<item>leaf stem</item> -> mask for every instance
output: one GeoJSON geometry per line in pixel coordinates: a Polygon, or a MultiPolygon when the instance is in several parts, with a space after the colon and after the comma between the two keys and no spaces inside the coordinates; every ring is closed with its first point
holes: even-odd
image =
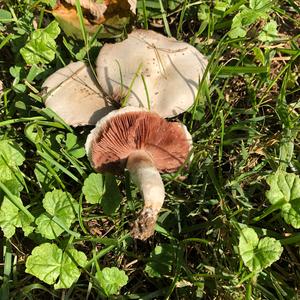
{"type": "Polygon", "coordinates": [[[279,201],[278,203],[274,204],[265,210],[261,215],[254,218],[252,220],[253,223],[259,222],[261,220],[266,217],[273,212],[278,209],[283,205],[285,201],[283,200],[279,201]]]}

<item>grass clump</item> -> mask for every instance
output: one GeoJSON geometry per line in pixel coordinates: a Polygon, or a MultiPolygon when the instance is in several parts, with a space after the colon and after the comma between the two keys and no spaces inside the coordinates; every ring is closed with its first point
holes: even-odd
{"type": "MultiPolygon", "coordinates": [[[[159,217],[155,236],[145,242],[135,241],[127,234],[136,212],[141,206],[136,188],[131,184],[127,174],[122,177],[94,174],[85,155],[83,145],[91,128],[70,128],[49,110],[45,109],[40,94],[41,86],[46,77],[72,60],[85,60],[93,63],[100,48],[107,40],[85,36],[85,41],[81,42],[65,35],[49,12],[53,1],[11,1],[0,4],[0,186],[1,265],[1,299],[165,299],[298,299],[300,275],[299,263],[300,221],[299,176],[300,172],[299,119],[299,72],[300,2],[291,0],[281,1],[243,1],[227,0],[210,2],[181,0],[171,1],[155,1],[141,0],[137,2],[137,17],[133,26],[152,29],[188,42],[197,48],[209,58],[210,83],[200,82],[195,104],[190,110],[179,117],[192,133],[194,145],[192,162],[188,170],[183,169],[177,174],[163,175],[167,196],[167,201],[159,217]]],[[[125,34],[115,39],[126,38],[125,34]]]]}

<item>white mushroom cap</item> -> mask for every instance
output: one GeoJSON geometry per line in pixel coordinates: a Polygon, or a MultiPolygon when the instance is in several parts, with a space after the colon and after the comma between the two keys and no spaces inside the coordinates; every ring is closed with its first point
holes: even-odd
{"type": "MultiPolygon", "coordinates": [[[[178,41],[173,38],[169,38],[150,30],[136,30],[129,34],[126,40],[116,44],[105,44],[101,50],[96,63],[96,69],[99,83],[105,92],[113,97],[120,94],[123,81],[123,90],[127,91],[140,65],[141,67],[141,73],[144,77],[149,95],[150,109],[164,117],[172,117],[185,111],[193,105],[197,92],[198,86],[207,65],[207,60],[197,49],[187,43],[178,41]],[[122,75],[121,80],[120,71],[122,75]]],[[[143,81],[141,76],[138,76],[134,82],[132,90],[128,100],[127,105],[138,107],[148,107],[147,95],[143,81]]]]}
{"type": "Polygon", "coordinates": [[[114,109],[114,107],[108,102],[100,91],[99,86],[92,73],[91,69],[82,62],[74,62],[56,71],[56,72],[46,79],[42,86],[45,99],[45,105],[50,108],[68,124],[73,126],[88,125],[94,125],[101,118],[114,109]]]}

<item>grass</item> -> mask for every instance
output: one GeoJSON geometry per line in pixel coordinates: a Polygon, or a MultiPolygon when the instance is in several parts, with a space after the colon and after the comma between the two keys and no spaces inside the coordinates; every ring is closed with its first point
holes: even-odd
{"type": "MultiPolygon", "coordinates": [[[[140,28],[148,28],[190,43],[209,58],[210,83],[200,82],[196,103],[189,111],[178,117],[189,129],[193,137],[193,158],[188,170],[183,168],[176,174],[163,174],[168,199],[159,217],[156,234],[145,242],[132,240],[128,234],[130,225],[141,205],[136,187],[131,183],[128,174],[112,179],[111,186],[118,187],[121,193],[111,194],[118,207],[108,214],[104,205],[88,204],[82,191],[85,180],[93,171],[83,151],[83,145],[91,127],[70,128],[44,107],[40,95],[41,85],[47,76],[72,60],[88,60],[93,64],[99,49],[107,40],[86,37],[85,43],[76,41],[61,32],[55,39],[54,56],[51,60],[30,65],[25,62],[20,52],[34,30],[33,19],[39,28],[45,27],[53,18],[45,1],[10,1],[0,4],[0,78],[3,90],[0,94],[0,140],[10,140],[24,152],[25,160],[19,164],[13,164],[2,159],[0,167],[0,204],[6,197],[29,219],[39,217],[44,211],[42,201],[46,193],[56,188],[68,192],[79,204],[79,211],[70,227],[54,240],[48,240],[35,231],[25,236],[25,219],[9,239],[1,230],[0,299],[101,299],[106,297],[96,274],[106,267],[116,267],[126,273],[129,279],[113,299],[298,299],[300,295],[299,286],[300,279],[299,230],[286,222],[278,210],[271,206],[266,196],[269,186],[265,180],[279,169],[298,176],[300,172],[299,113],[299,73],[300,1],[262,1],[268,9],[266,17],[262,15],[251,21],[249,15],[243,19],[244,25],[236,30],[246,30],[245,36],[234,36],[232,25],[241,13],[255,1],[216,1],[212,2],[180,0],[170,1],[138,1],[138,11],[134,26],[140,28]],[[48,284],[25,272],[25,262],[36,246],[50,242],[65,250],[73,247],[87,256],[87,263],[80,267],[81,276],[69,289],[55,289],[52,284],[48,284]],[[254,229],[261,239],[267,237],[279,240],[283,248],[280,259],[257,272],[251,272],[242,259],[239,243],[244,227],[254,229]],[[269,40],[258,37],[269,19],[276,20],[278,34],[269,40]],[[14,175],[9,180],[5,179],[3,173],[8,167],[14,175]],[[20,187],[17,193],[9,181],[20,187]]],[[[267,8],[258,7],[259,14],[267,8]]]]}

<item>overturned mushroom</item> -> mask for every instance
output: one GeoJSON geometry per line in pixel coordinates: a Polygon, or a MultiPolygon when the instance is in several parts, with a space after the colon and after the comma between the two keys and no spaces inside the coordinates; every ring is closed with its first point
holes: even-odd
{"type": "Polygon", "coordinates": [[[129,34],[127,39],[119,43],[113,44],[105,44],[101,50],[97,59],[96,68],[99,83],[107,94],[112,95],[116,95],[123,91],[127,92],[134,78],[136,77],[128,100],[127,105],[138,107],[148,107],[148,102],[150,102],[151,111],[155,111],[164,117],[172,117],[185,111],[193,105],[196,96],[199,83],[203,76],[207,63],[206,58],[195,48],[187,43],[178,41],[173,38],[169,38],[150,30],[136,30],[129,34]],[[142,76],[135,76],[139,68],[142,76]]]}
{"type": "Polygon", "coordinates": [[[139,188],[144,201],[144,206],[138,218],[134,223],[132,231],[132,237],[144,240],[151,236],[154,232],[154,229],[158,214],[163,204],[165,196],[164,186],[161,178],[159,172],[174,172],[186,161],[190,150],[192,141],[190,135],[183,124],[175,122],[168,122],[155,113],[149,112],[140,108],[127,107],[110,113],[98,122],[95,129],[89,134],[86,144],[86,150],[90,161],[94,169],[99,172],[107,172],[118,173],[125,168],[128,169],[134,182],[139,188]]]}
{"type": "Polygon", "coordinates": [[[73,126],[84,125],[94,125],[101,118],[114,109],[111,103],[107,101],[101,92],[99,86],[92,73],[92,70],[82,62],[76,62],[70,64],[65,67],[58,70],[56,72],[46,79],[42,86],[42,93],[45,100],[45,105],[50,108],[68,124],[73,126]]]}
{"type": "MultiPolygon", "coordinates": [[[[88,34],[98,33],[102,37],[109,37],[119,33],[130,20],[136,9],[136,0],[105,0],[101,1],[93,0],[81,0],[79,1],[83,14],[83,23],[88,34]],[[109,28],[98,28],[101,24],[109,26],[109,28]]],[[[56,4],[52,11],[52,13],[61,26],[65,33],[76,38],[82,39],[81,27],[76,7],[76,0],[57,0],[56,4]]]]}

